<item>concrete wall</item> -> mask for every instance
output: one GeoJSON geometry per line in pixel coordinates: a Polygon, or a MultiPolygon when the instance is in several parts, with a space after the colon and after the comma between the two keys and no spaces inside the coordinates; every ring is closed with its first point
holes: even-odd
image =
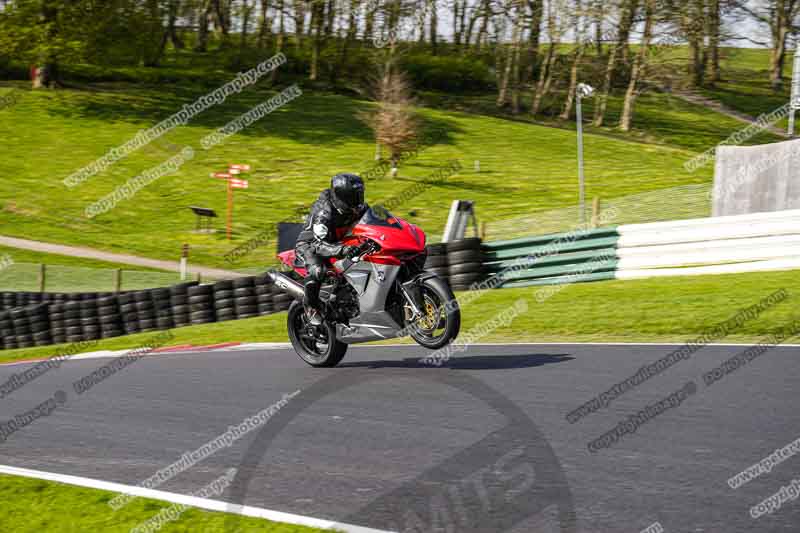
{"type": "Polygon", "coordinates": [[[716,149],[715,172],[712,202],[712,216],[720,216],[777,211],[800,208],[800,139],[755,146],[720,146],[716,149]]]}

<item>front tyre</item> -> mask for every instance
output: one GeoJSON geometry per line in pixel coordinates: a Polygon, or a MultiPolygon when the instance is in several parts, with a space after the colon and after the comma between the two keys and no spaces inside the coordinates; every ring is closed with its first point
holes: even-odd
{"type": "Polygon", "coordinates": [[[334,325],[326,321],[320,326],[314,326],[308,323],[302,303],[294,300],[288,311],[287,326],[292,345],[297,354],[308,364],[315,367],[334,367],[342,360],[347,350],[348,345],[336,339],[336,329],[334,325]]]}
{"type": "Polygon", "coordinates": [[[411,337],[420,345],[429,349],[438,349],[450,343],[457,337],[460,330],[461,315],[458,303],[452,291],[446,282],[438,277],[431,277],[423,280],[421,288],[423,303],[423,316],[413,323],[407,324],[411,337]]]}

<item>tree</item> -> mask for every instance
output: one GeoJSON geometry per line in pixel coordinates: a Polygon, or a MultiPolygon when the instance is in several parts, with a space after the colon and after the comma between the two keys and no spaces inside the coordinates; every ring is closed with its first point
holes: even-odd
{"type": "MultiPolygon", "coordinates": [[[[512,26],[512,33],[510,45],[505,47],[506,56],[505,60],[500,84],[498,88],[498,96],[496,104],[499,107],[506,105],[509,83],[512,84],[512,91],[516,94],[518,82],[518,68],[520,37],[523,22],[521,8],[521,2],[518,0],[510,0],[506,5],[506,12],[502,15],[509,20],[512,26]],[[514,79],[510,82],[512,73],[514,74],[514,79]]],[[[518,110],[518,105],[517,96],[515,96],[513,106],[515,114],[518,110]]]]}
{"type": "Polygon", "coordinates": [[[707,53],[705,49],[707,22],[705,15],[705,0],[687,0],[678,13],[681,28],[688,44],[689,52],[688,74],[690,86],[699,87],[704,83],[707,53]]]}
{"type": "Polygon", "coordinates": [[[646,66],[646,60],[649,49],[653,31],[655,12],[655,4],[656,0],[645,0],[644,13],[644,28],[639,50],[633,62],[631,69],[630,79],[626,92],[619,126],[621,130],[626,132],[630,130],[634,112],[634,107],[635,101],[638,95],[638,86],[639,80],[643,77],[646,66]]]}
{"type": "Polygon", "coordinates": [[[430,8],[430,16],[429,31],[432,54],[436,56],[438,48],[438,17],[436,0],[428,0],[430,8]]]}
{"type": "Polygon", "coordinates": [[[544,4],[544,0],[527,0],[528,16],[528,35],[526,57],[527,67],[524,76],[524,80],[532,80],[535,72],[539,51],[541,35],[541,27],[543,15],[544,4]]]}
{"type": "Polygon", "coordinates": [[[195,47],[195,51],[200,52],[206,52],[208,47],[209,27],[211,19],[211,0],[202,0],[197,7],[198,29],[198,34],[195,47]]]}
{"type": "Polygon", "coordinates": [[[721,36],[721,12],[722,2],[719,0],[709,0],[708,11],[708,40],[710,67],[711,73],[709,81],[712,86],[717,82],[721,81],[720,58],[719,48],[721,36]]]}
{"type": "Polygon", "coordinates": [[[743,0],[739,0],[736,4],[737,8],[743,11],[757,22],[768,27],[771,40],[770,69],[770,80],[773,90],[780,91],[783,86],[783,72],[786,56],[787,39],[790,34],[797,31],[796,21],[800,12],[800,0],[762,0],[754,6],[743,0]]]}
{"type": "Polygon", "coordinates": [[[559,118],[563,120],[568,120],[571,114],[577,88],[579,67],[584,56],[587,44],[586,42],[586,14],[584,10],[583,0],[575,0],[573,6],[573,21],[576,43],[570,73],[570,82],[564,107],[559,118]]]}
{"type": "Polygon", "coordinates": [[[79,61],[84,58],[88,40],[81,30],[86,14],[92,7],[88,0],[29,0],[24,2],[13,2],[6,5],[0,13],[0,49],[6,54],[36,66],[37,75],[33,81],[33,88],[54,87],[59,83],[59,64],[63,61],[79,61]]]}
{"type": "Polygon", "coordinates": [[[257,44],[257,48],[264,48],[267,40],[270,34],[273,21],[269,16],[268,13],[270,5],[269,0],[261,0],[260,5],[259,28],[257,44]]]}
{"type": "Polygon", "coordinates": [[[312,42],[312,54],[310,68],[309,79],[313,81],[317,80],[318,76],[320,55],[325,37],[324,33],[325,13],[325,3],[321,0],[314,0],[312,3],[312,16],[310,25],[314,32],[312,42]]]}
{"type": "Polygon", "coordinates": [[[363,114],[359,117],[373,130],[377,145],[386,147],[389,151],[393,177],[397,172],[401,154],[413,145],[418,136],[419,123],[412,110],[413,100],[411,93],[411,85],[407,77],[394,66],[391,61],[382,66],[381,72],[373,88],[377,102],[377,108],[376,112],[363,114]]]}
{"type": "Polygon", "coordinates": [[[610,51],[601,90],[597,91],[595,99],[595,108],[593,120],[593,125],[599,127],[603,125],[607,104],[608,97],[612,88],[615,70],[617,66],[617,62],[623,49],[626,45],[628,41],[631,28],[634,22],[639,0],[621,0],[622,5],[619,6],[620,16],[617,26],[616,40],[610,51]]]}
{"type": "Polygon", "coordinates": [[[562,18],[565,10],[565,5],[564,0],[550,0],[548,3],[547,24],[547,30],[550,41],[546,54],[540,67],[538,80],[536,84],[531,107],[531,114],[534,115],[538,114],[545,96],[549,93],[554,75],[554,68],[557,57],[557,52],[565,26],[562,22],[562,18]]]}

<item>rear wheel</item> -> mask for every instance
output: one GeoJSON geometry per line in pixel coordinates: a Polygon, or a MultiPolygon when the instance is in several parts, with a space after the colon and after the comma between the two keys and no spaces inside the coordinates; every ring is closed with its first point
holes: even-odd
{"type": "Polygon", "coordinates": [[[457,336],[460,330],[460,309],[452,291],[445,281],[438,277],[432,277],[424,280],[421,289],[423,300],[423,316],[413,323],[407,323],[411,337],[420,345],[430,349],[438,349],[452,342],[457,336]]]}
{"type": "Polygon", "coordinates": [[[315,367],[332,367],[337,365],[343,358],[347,350],[348,345],[336,339],[336,330],[334,325],[326,321],[321,326],[314,326],[308,323],[302,303],[294,300],[288,311],[287,326],[291,342],[297,354],[308,364],[315,367]]]}

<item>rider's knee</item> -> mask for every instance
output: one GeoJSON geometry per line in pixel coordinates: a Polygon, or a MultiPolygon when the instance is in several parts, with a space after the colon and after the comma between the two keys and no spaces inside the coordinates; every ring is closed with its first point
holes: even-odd
{"type": "Polygon", "coordinates": [[[310,265],[307,270],[308,279],[309,281],[320,282],[324,279],[325,270],[322,265],[310,265]]]}

